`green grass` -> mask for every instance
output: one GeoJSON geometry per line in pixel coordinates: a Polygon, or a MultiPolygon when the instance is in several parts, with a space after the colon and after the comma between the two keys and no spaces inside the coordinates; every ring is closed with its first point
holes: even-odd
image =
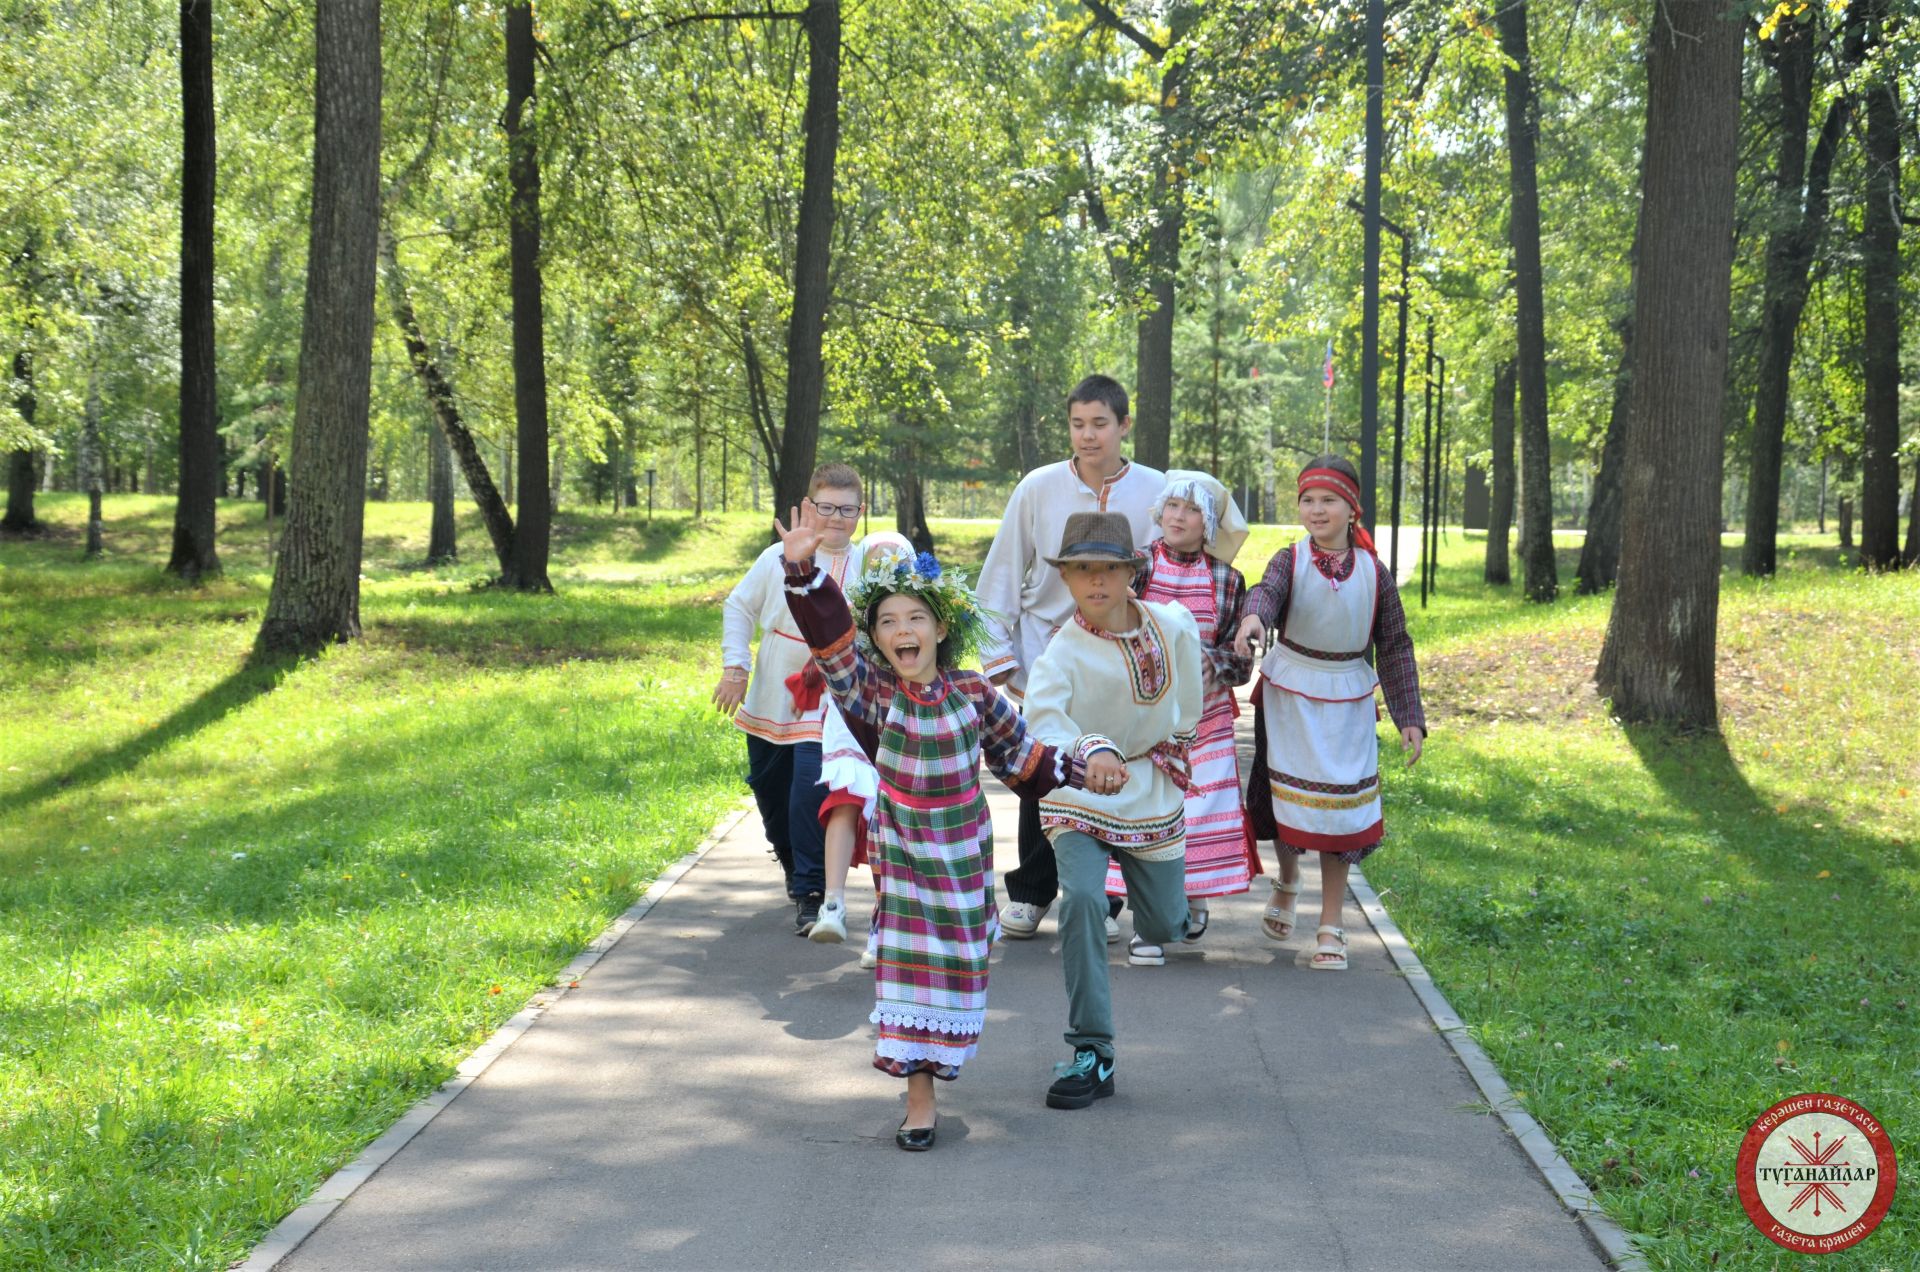
{"type": "Polygon", "coordinates": [[[1612,1216],[1631,1231],[1656,1268],[1913,1268],[1920,1201],[1904,1188],[1881,1230],[1850,1251],[1816,1260],[1778,1250],[1750,1225],[1733,1194],[1733,1168],[1746,1125],[1778,1098],[1825,1090],[1859,1100],[1888,1127],[1902,1162],[1920,1161],[1920,736],[1910,699],[1920,680],[1920,577],[1853,575],[1810,539],[1793,541],[1781,575],[1766,583],[1725,576],[1719,636],[1723,734],[1691,738],[1613,723],[1587,682],[1605,630],[1606,598],[1570,598],[1544,609],[1477,583],[1481,538],[1456,539],[1443,556],[1439,591],[1430,609],[1412,621],[1435,735],[1418,769],[1387,774],[1389,841],[1366,871],[1456,1009],[1612,1216]]]}
{"type": "MultiPolygon", "coordinates": [[[[554,599],[474,590],[484,562],[428,574],[403,568],[425,554],[423,505],[370,505],[364,641],[287,670],[246,666],[268,585],[257,506],[222,507],[223,581],[195,593],[161,578],[172,510],[164,499],[110,499],[107,562],[80,564],[76,500],[42,496],[54,539],[0,544],[0,712],[0,967],[0,1267],[223,1267],[414,1101],[538,989],[742,793],[738,740],[704,702],[717,665],[715,606],[754,537],[746,522],[702,526],[661,518],[650,532],[603,517],[562,518],[554,599]]],[[[485,545],[477,524],[461,527],[470,550],[485,545]]]]}
{"type": "MultiPolygon", "coordinates": [[[[370,504],[363,641],[293,667],[249,666],[248,647],[266,601],[266,543],[256,504],[222,506],[223,581],[193,592],[163,579],[171,501],[122,495],[108,500],[108,560],[80,562],[80,502],[42,496],[55,536],[0,546],[0,967],[0,1267],[223,1267],[454,1067],[742,793],[738,740],[704,705],[717,665],[717,601],[764,539],[764,517],[562,515],[555,531],[557,598],[526,598],[473,587],[490,569],[478,520],[461,521],[470,564],[424,571],[425,506],[370,504]]],[[[1782,576],[1763,585],[1729,576],[1722,607],[1723,736],[1691,739],[1613,724],[1587,684],[1608,601],[1570,597],[1544,608],[1477,583],[1481,539],[1452,535],[1431,608],[1409,601],[1435,735],[1419,769],[1388,774],[1390,842],[1367,870],[1455,1006],[1605,1204],[1662,1268],[1812,1266],[1760,1238],[1727,1192],[1739,1140],[1750,1119],[1783,1095],[1824,1088],[1860,1100],[1887,1124],[1905,1161],[1919,1160],[1919,737],[1909,703],[1920,659],[1920,577],[1858,577],[1810,539],[1789,540],[1782,576]]],[[[1906,1189],[1881,1232],[1821,1267],[1908,1266],[1919,1203],[1906,1189]]],[[[992,522],[937,522],[944,559],[977,568],[992,522]]],[[[1295,532],[1260,527],[1239,562],[1250,576],[1295,532]]]]}

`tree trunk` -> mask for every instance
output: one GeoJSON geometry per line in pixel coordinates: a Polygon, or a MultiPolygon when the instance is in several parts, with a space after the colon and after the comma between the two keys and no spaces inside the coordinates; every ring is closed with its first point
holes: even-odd
{"type": "Polygon", "coordinates": [[[84,558],[91,560],[99,558],[104,550],[101,467],[101,434],[100,427],[102,408],[96,350],[96,365],[90,368],[79,460],[79,485],[88,496],[89,510],[84,558]]]}
{"type": "Polygon", "coordinates": [[[1579,594],[1595,594],[1614,586],[1618,578],[1622,531],[1623,472],[1631,406],[1631,388],[1633,369],[1633,318],[1631,313],[1617,325],[1621,340],[1621,354],[1599,468],[1590,498],[1585,535],[1576,572],[1579,594]]]}
{"type": "Polygon", "coordinates": [[[1635,292],[1633,366],[1623,488],[1623,538],[1618,587],[1595,677],[1620,718],[1710,730],[1717,724],[1714,664],[1719,585],[1724,396],[1728,355],[1743,26],[1724,0],[1658,0],[1649,30],[1644,178],[1637,236],[1642,254],[1635,292]]]}
{"type": "Polygon", "coordinates": [[[383,228],[380,237],[380,250],[387,281],[390,315],[401,334],[410,362],[436,424],[459,461],[460,467],[487,529],[503,578],[511,567],[516,525],[498,489],[494,484],[476,440],[464,423],[454,390],[428,346],[414,310],[404,272],[398,260],[397,247],[391,233],[383,228]]]}
{"type": "Polygon", "coordinates": [[[1797,329],[1810,290],[1810,267],[1826,226],[1830,170],[1850,115],[1851,99],[1843,94],[1830,105],[1809,169],[1805,161],[1814,76],[1813,23],[1791,21],[1781,24],[1774,69],[1780,97],[1780,138],[1764,288],[1760,355],[1753,402],[1753,421],[1742,568],[1748,575],[1767,576],[1775,572],[1785,426],[1797,329]]]}
{"type": "Polygon", "coordinates": [[[457,560],[457,537],[452,455],[446,431],[436,425],[428,430],[428,491],[431,508],[430,529],[427,563],[432,567],[457,560]]]}
{"type": "MultiPolygon", "coordinates": [[[[1860,564],[1869,569],[1897,568],[1900,564],[1898,535],[1900,339],[1900,226],[1899,222],[1900,122],[1891,71],[1883,68],[1866,90],[1867,191],[1863,212],[1862,268],[1864,276],[1864,433],[1861,466],[1860,564]]],[[[1879,0],[1872,11],[1876,25],[1885,20],[1886,0],[1879,0]]]]}
{"type": "Polygon", "coordinates": [[[507,138],[510,184],[510,278],[517,448],[519,463],[517,491],[518,516],[510,560],[501,580],[507,586],[530,591],[552,591],[548,571],[551,513],[541,265],[539,259],[541,238],[539,149],[535,121],[529,117],[535,90],[535,41],[530,0],[512,0],[505,10],[507,102],[504,125],[507,138]]]}
{"type": "Polygon", "coordinates": [[[264,650],[314,651],[329,642],[355,639],[360,633],[358,580],[361,568],[380,192],[381,116],[380,0],[332,0],[315,8],[315,90],[314,169],[307,279],[291,457],[290,505],[259,645],[264,650]]]}
{"type": "Polygon", "coordinates": [[[893,483],[895,494],[895,519],[897,532],[908,538],[918,551],[934,551],[935,539],[927,520],[924,485],[917,449],[912,441],[902,438],[895,442],[892,455],[893,483]]]}
{"type": "Polygon", "coordinates": [[[1176,312],[1176,281],[1179,265],[1183,215],[1179,185],[1161,172],[1155,178],[1157,218],[1148,240],[1148,308],[1138,320],[1136,333],[1137,379],[1133,402],[1134,424],[1132,435],[1134,457],[1145,466],[1165,471],[1170,465],[1170,443],[1174,369],[1173,348],[1176,312]]]}
{"type": "Polygon", "coordinates": [[[1527,599],[1551,602],[1557,595],[1557,571],[1552,538],[1552,509],[1539,203],[1536,168],[1538,113],[1528,49],[1527,5],[1514,2],[1498,9],[1497,18],[1503,52],[1516,63],[1503,76],[1511,183],[1510,234],[1516,303],[1522,493],[1525,503],[1519,547],[1527,599]]]}
{"type": "Polygon", "coordinates": [[[1837,506],[1838,538],[1839,546],[1843,551],[1854,548],[1853,523],[1854,502],[1850,493],[1843,493],[1838,497],[1837,506]]]}
{"type": "Polygon", "coordinates": [[[215,136],[212,0],[180,0],[180,64],[184,126],[181,203],[180,288],[180,400],[178,485],[172,549],[167,571],[190,583],[220,573],[216,547],[217,498],[223,473],[217,412],[214,289],[215,136]]]}
{"type": "Polygon", "coordinates": [[[1489,525],[1483,576],[1487,584],[1510,585],[1509,541],[1515,503],[1514,419],[1517,370],[1514,360],[1508,359],[1496,369],[1491,407],[1492,480],[1489,511],[1489,525]]]}
{"type": "MultiPolygon", "coordinates": [[[[0,517],[0,530],[18,533],[34,532],[43,528],[36,516],[35,496],[38,473],[34,451],[30,448],[20,448],[10,452],[8,464],[8,497],[4,517],[0,517]]],[[[13,405],[28,430],[34,429],[38,402],[34,376],[34,361],[29,332],[22,340],[13,360],[13,373],[16,389],[13,405]]]]}
{"type": "Polygon", "coordinates": [[[829,271],[839,128],[841,17],[839,0],[809,0],[803,20],[809,46],[802,187],[796,237],[793,301],[788,332],[785,411],[774,483],[776,507],[784,512],[805,497],[816,456],[824,381],[822,343],[830,286],[829,271]]]}
{"type": "Polygon", "coordinates": [[[1910,569],[1920,562],[1920,455],[1916,455],[1914,487],[1909,502],[1909,519],[1903,556],[1903,564],[1910,569]]]}

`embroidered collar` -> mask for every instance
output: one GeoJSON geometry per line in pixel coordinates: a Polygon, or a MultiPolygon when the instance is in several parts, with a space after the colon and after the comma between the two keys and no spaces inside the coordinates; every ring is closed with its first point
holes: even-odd
{"type": "Polygon", "coordinates": [[[901,677],[898,682],[900,690],[913,701],[924,706],[935,706],[944,701],[948,694],[950,686],[945,671],[940,671],[932,683],[922,686],[901,677]]]}
{"type": "Polygon", "coordinates": [[[1313,566],[1338,590],[1338,584],[1350,578],[1358,559],[1358,552],[1353,547],[1330,552],[1322,549],[1309,538],[1308,542],[1313,566]]]}
{"type": "MultiPolygon", "coordinates": [[[[1099,491],[1103,510],[1105,503],[1105,496],[1131,469],[1131,460],[1123,459],[1121,467],[1104,481],[1099,491]]],[[[1078,466],[1078,456],[1073,456],[1068,459],[1069,468],[1075,479],[1086,489],[1093,490],[1083,476],[1078,466]]]]}
{"type": "Polygon", "coordinates": [[[1076,608],[1073,615],[1073,621],[1079,626],[1090,633],[1104,639],[1116,641],[1136,640],[1146,634],[1148,626],[1144,609],[1142,612],[1142,621],[1133,628],[1123,631],[1110,631],[1099,627],[1087,621],[1076,608]]]}

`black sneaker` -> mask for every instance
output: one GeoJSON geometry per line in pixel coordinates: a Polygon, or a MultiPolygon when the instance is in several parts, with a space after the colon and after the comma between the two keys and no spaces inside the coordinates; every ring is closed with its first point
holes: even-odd
{"type": "Polygon", "coordinates": [[[818,917],[824,898],[822,893],[808,893],[797,901],[795,922],[796,934],[803,937],[809,936],[818,917]]]}
{"type": "Polygon", "coordinates": [[[1088,1107],[1095,1099],[1113,1096],[1115,1061],[1111,1058],[1102,1058],[1091,1047],[1076,1048],[1073,1062],[1055,1064],[1056,1078],[1048,1090],[1045,1103],[1048,1107],[1062,1109],[1080,1109],[1088,1107]]]}

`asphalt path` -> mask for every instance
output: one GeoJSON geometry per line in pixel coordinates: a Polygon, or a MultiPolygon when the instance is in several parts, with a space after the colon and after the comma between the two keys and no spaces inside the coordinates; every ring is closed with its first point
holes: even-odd
{"type": "MultiPolygon", "coordinates": [[[[982,1050],[957,1083],[941,1084],[938,1148],[916,1156],[893,1146],[905,1085],[870,1068],[871,974],[857,967],[858,945],[824,946],[798,939],[756,818],[749,816],[708,852],[602,960],[278,1267],[303,1272],[434,1269],[994,1267],[1012,1269],[1598,1269],[1606,1265],[1470,1082],[1349,897],[1350,970],[1338,974],[1306,966],[1319,899],[1309,865],[1294,938],[1276,945],[1258,929],[1267,889],[1214,901],[1212,930],[1157,969],[1128,966],[1123,943],[1110,947],[1117,1025],[1117,1095],[1080,1112],[1044,1108],[1053,1061],[1064,1059],[1065,996],[1050,915],[1035,940],[996,947],[982,1050]]],[[[1013,861],[1014,799],[990,783],[1002,866],[1013,861]]],[[[849,908],[863,921],[872,896],[857,870],[849,908]]]]}

